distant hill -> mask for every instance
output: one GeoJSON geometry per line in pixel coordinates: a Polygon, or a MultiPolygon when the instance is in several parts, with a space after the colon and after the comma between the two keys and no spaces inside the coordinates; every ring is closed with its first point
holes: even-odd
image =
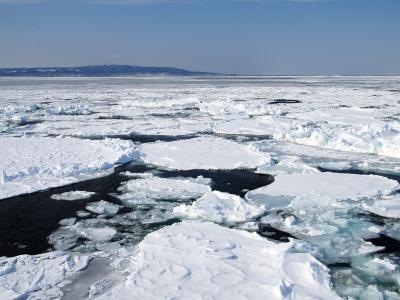
{"type": "Polygon", "coordinates": [[[216,75],[216,73],[201,72],[191,71],[183,69],[168,67],[147,67],[124,65],[97,65],[95,66],[69,67],[46,67],[24,68],[0,68],[0,76],[20,76],[43,77],[84,77],[117,76],[162,75],[187,76],[206,75],[216,75]]]}

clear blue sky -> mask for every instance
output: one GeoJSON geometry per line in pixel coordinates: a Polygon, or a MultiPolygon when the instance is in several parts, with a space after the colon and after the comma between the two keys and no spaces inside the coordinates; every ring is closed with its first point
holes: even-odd
{"type": "Polygon", "coordinates": [[[99,64],[125,64],[149,66],[173,66],[196,70],[244,74],[400,74],[400,0],[203,0],[0,0],[0,67],[51,66],[73,66],[99,64]]]}

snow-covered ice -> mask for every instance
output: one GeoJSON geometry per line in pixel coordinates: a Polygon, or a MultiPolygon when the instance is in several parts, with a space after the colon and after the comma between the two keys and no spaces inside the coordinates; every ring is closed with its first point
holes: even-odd
{"type": "Polygon", "coordinates": [[[253,168],[270,162],[270,158],[268,154],[259,151],[249,146],[245,146],[231,141],[220,138],[208,137],[202,137],[193,139],[171,142],[162,142],[142,145],[141,150],[143,153],[143,160],[149,163],[161,166],[168,168],[184,170],[197,169],[224,169],[247,168],[253,168]]]}
{"type": "Polygon", "coordinates": [[[98,299],[204,299],[290,299],[340,299],[333,291],[330,284],[330,278],[327,268],[309,254],[303,253],[290,253],[292,243],[279,244],[266,240],[256,234],[222,227],[213,223],[183,222],[162,229],[150,234],[139,244],[137,252],[132,254],[131,259],[133,265],[126,280],[102,295],[98,299]]]}

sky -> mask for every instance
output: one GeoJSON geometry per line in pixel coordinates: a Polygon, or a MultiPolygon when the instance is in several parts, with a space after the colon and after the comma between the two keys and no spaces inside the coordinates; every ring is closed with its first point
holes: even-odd
{"type": "Polygon", "coordinates": [[[233,74],[280,75],[400,75],[400,0],[0,0],[0,67],[76,66],[104,64],[124,64],[146,66],[168,66],[200,71],[208,71],[233,74]]]}

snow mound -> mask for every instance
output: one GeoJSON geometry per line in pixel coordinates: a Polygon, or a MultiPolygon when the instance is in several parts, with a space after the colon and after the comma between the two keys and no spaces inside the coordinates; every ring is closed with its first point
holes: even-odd
{"type": "Polygon", "coordinates": [[[138,152],[135,146],[132,142],[113,139],[108,139],[95,141],[72,138],[28,137],[4,137],[0,139],[0,170],[0,199],[25,193],[29,193],[49,188],[68,184],[101,175],[111,171],[118,164],[127,162],[138,157],[138,152]]]}
{"type": "Polygon", "coordinates": [[[51,199],[58,200],[70,201],[87,199],[91,197],[91,196],[95,194],[94,192],[82,191],[70,191],[72,192],[67,192],[59,194],[53,194],[51,197],[51,199]]]}
{"type": "Polygon", "coordinates": [[[246,194],[246,198],[256,201],[260,201],[268,205],[268,197],[300,197],[303,199],[309,197],[310,201],[323,198],[329,201],[336,200],[358,200],[362,198],[368,198],[385,195],[389,194],[396,190],[399,186],[397,182],[380,176],[372,175],[365,175],[343,174],[325,172],[325,173],[292,174],[286,175],[279,175],[275,177],[275,181],[270,185],[251,191],[246,194]]]}
{"type": "Polygon", "coordinates": [[[78,104],[70,104],[68,105],[64,105],[53,107],[48,108],[45,112],[49,115],[86,115],[91,114],[91,112],[86,105],[78,104]]]}
{"type": "Polygon", "coordinates": [[[185,200],[194,199],[200,197],[212,189],[209,186],[209,181],[202,177],[188,179],[188,178],[183,179],[177,178],[163,178],[152,176],[146,176],[143,178],[130,180],[124,184],[118,189],[123,195],[116,196],[127,206],[139,204],[153,203],[157,200],[168,200],[175,199],[185,200]]]}
{"type": "Polygon", "coordinates": [[[183,204],[174,208],[173,212],[179,216],[191,219],[201,219],[211,221],[217,223],[231,223],[244,222],[260,215],[264,212],[265,208],[264,206],[257,206],[247,202],[239,196],[220,192],[214,191],[207,193],[191,205],[185,205],[183,204]]]}
{"type": "Polygon", "coordinates": [[[67,255],[62,252],[52,252],[34,256],[24,255],[12,258],[0,258],[0,299],[4,300],[19,299],[61,299],[63,294],[61,290],[65,285],[69,283],[68,279],[81,270],[87,267],[89,263],[90,257],[85,255],[67,255]]]}
{"type": "Polygon", "coordinates": [[[132,255],[131,259],[133,266],[130,274],[125,281],[99,297],[98,299],[253,299],[340,299],[331,289],[330,280],[328,269],[309,254],[301,253],[290,253],[292,243],[277,244],[267,240],[255,234],[222,227],[213,223],[185,222],[169,226],[148,235],[138,246],[137,252],[132,255]]]}
{"type": "Polygon", "coordinates": [[[250,168],[269,163],[271,160],[269,155],[249,146],[245,146],[237,143],[220,138],[210,137],[201,137],[197,138],[170,142],[162,142],[142,145],[141,150],[144,155],[142,159],[149,163],[169,168],[182,170],[199,169],[223,169],[246,168],[250,168]]]}

